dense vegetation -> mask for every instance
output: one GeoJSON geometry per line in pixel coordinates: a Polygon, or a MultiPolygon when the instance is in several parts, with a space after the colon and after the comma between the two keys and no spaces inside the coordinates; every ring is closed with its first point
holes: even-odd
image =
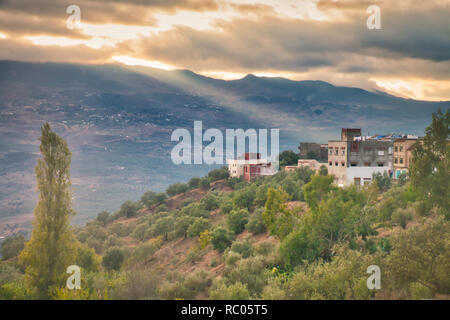
{"type": "Polygon", "coordinates": [[[58,277],[67,276],[64,269],[55,279],[44,273],[31,273],[33,263],[24,257],[42,252],[34,251],[37,235],[28,242],[22,237],[10,238],[1,245],[3,260],[0,264],[0,299],[32,299],[45,294],[54,299],[188,299],[199,298],[222,299],[362,299],[385,298],[403,299],[448,298],[450,291],[449,263],[450,259],[449,190],[449,111],[435,114],[431,125],[427,128],[424,145],[415,149],[414,161],[410,174],[394,183],[387,176],[375,175],[373,184],[363,187],[337,188],[325,170],[315,173],[305,167],[292,172],[282,171],[271,177],[262,177],[250,183],[228,176],[226,168],[216,169],[203,178],[192,178],[187,184],[179,183],[169,187],[164,193],[146,192],[138,202],[126,201],[116,213],[100,212],[96,219],[83,226],[63,231],[69,235],[73,233],[76,238],[71,245],[59,242],[75,252],[72,262],[82,268],[82,290],[69,291],[58,277]],[[377,264],[381,270],[381,290],[367,289],[367,268],[377,264]],[[43,288],[41,279],[48,279],[43,288]]]}

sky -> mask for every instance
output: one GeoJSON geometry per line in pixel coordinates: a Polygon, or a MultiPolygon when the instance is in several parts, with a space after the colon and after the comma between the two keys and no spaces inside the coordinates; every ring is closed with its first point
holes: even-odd
{"type": "Polygon", "coordinates": [[[69,0],[0,0],[0,59],[40,62],[62,62],[91,64],[114,63],[149,66],[168,70],[177,69],[188,69],[203,75],[225,79],[239,79],[250,73],[259,76],[280,76],[295,80],[322,80],[337,85],[384,91],[398,96],[423,100],[450,100],[450,0],[207,0],[69,0]],[[371,14],[366,11],[371,4],[380,7],[380,29],[369,29],[366,24],[371,14]],[[80,22],[74,24],[73,11],[66,12],[72,4],[80,8],[80,22]]]}

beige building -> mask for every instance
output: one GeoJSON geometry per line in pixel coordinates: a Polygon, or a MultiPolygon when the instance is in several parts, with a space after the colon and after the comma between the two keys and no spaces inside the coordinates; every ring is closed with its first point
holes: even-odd
{"type": "Polygon", "coordinates": [[[322,165],[326,165],[323,163],[321,163],[314,159],[299,159],[298,162],[297,166],[285,166],[284,169],[286,171],[293,171],[302,167],[306,167],[316,172],[319,170],[322,165]]]}
{"type": "Polygon", "coordinates": [[[393,163],[394,173],[394,179],[398,179],[402,173],[408,173],[411,164],[412,158],[412,152],[415,146],[422,141],[415,138],[403,138],[401,139],[396,139],[393,144],[394,152],[394,156],[393,154],[394,159],[393,163]]]}

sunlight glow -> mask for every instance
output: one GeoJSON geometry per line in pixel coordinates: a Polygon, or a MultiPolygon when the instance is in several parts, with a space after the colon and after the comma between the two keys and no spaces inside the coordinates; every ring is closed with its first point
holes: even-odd
{"type": "Polygon", "coordinates": [[[142,66],[161,69],[166,70],[172,70],[176,69],[175,67],[161,62],[159,61],[153,61],[125,56],[113,56],[112,59],[113,61],[121,63],[126,65],[133,66],[139,65],[142,66]]]}

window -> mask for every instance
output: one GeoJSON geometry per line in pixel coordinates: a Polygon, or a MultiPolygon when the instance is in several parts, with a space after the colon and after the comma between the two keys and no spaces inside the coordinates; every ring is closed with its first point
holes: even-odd
{"type": "Polygon", "coordinates": [[[400,152],[404,151],[403,150],[403,146],[400,146],[400,152]]]}
{"type": "Polygon", "coordinates": [[[403,164],[403,158],[400,158],[400,164],[403,164]]]}
{"type": "Polygon", "coordinates": [[[345,166],[345,162],[342,162],[341,165],[342,166],[344,167],[345,166]]]}
{"type": "Polygon", "coordinates": [[[336,166],[338,166],[338,162],[336,160],[335,165],[336,166]]]}
{"type": "Polygon", "coordinates": [[[398,152],[398,148],[399,147],[395,146],[394,151],[397,152],[398,152]]]}
{"type": "Polygon", "coordinates": [[[379,167],[383,167],[384,166],[384,162],[378,162],[377,165],[379,167]]]}
{"type": "Polygon", "coordinates": [[[332,162],[330,160],[329,165],[330,166],[332,166],[332,162]]]}
{"type": "Polygon", "coordinates": [[[329,152],[330,155],[332,155],[332,149],[330,149],[329,152]]]}
{"type": "Polygon", "coordinates": [[[396,156],[394,159],[394,163],[397,164],[398,163],[398,159],[396,156]]]}
{"type": "Polygon", "coordinates": [[[364,152],[367,154],[372,153],[372,148],[368,147],[364,149],[364,152]]]}
{"type": "Polygon", "coordinates": [[[384,156],[385,154],[385,150],[383,149],[378,149],[378,156],[384,156]]]}
{"type": "Polygon", "coordinates": [[[388,154],[392,154],[392,147],[389,147],[388,150],[388,154]]]}
{"type": "Polygon", "coordinates": [[[364,162],[364,166],[369,167],[370,167],[371,163],[369,162],[364,162]]]}
{"type": "Polygon", "coordinates": [[[338,148],[336,148],[335,151],[335,155],[338,155],[338,148]]]}
{"type": "Polygon", "coordinates": [[[356,167],[357,165],[357,163],[353,162],[351,164],[352,167],[356,167]]]}
{"type": "Polygon", "coordinates": [[[346,148],[342,149],[342,155],[345,155],[345,149],[346,148]]]}

